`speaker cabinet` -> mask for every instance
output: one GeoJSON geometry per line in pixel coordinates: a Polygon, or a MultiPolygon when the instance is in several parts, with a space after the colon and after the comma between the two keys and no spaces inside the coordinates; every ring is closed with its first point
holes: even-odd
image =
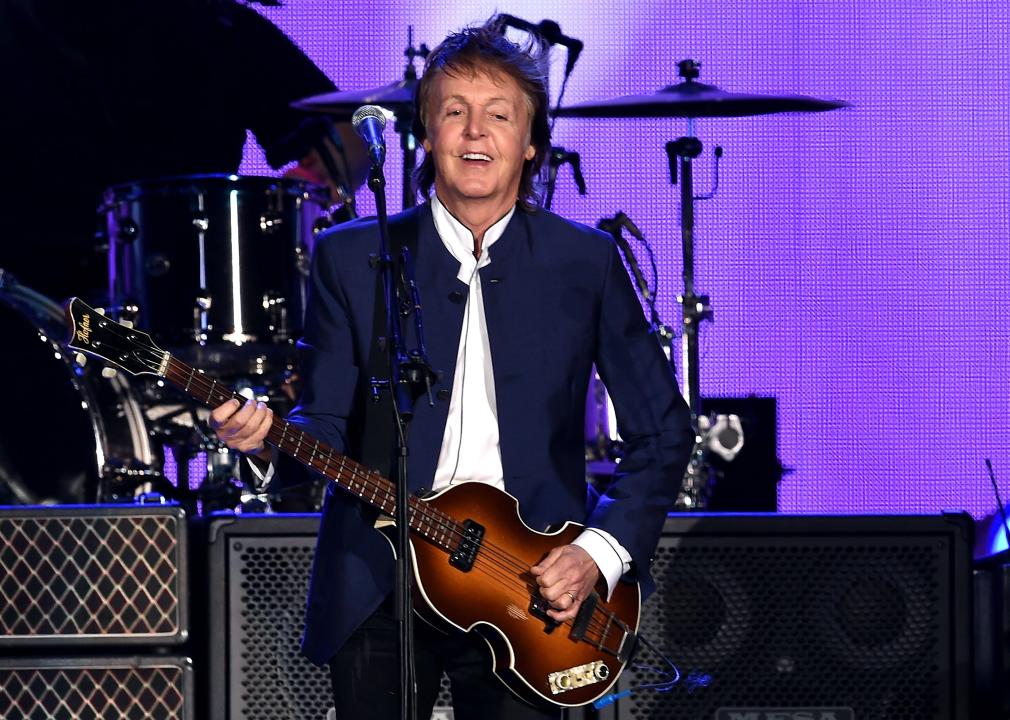
{"type": "Polygon", "coordinates": [[[977,718],[1010,718],[1010,550],[976,561],[974,576],[975,606],[974,638],[975,642],[975,685],[976,691],[974,711],[977,718]]]}
{"type": "Polygon", "coordinates": [[[319,519],[316,514],[290,515],[219,516],[211,520],[206,528],[209,578],[209,717],[215,720],[264,720],[290,716],[312,720],[323,720],[333,703],[328,670],[314,666],[300,654],[300,640],[304,627],[303,616],[319,519]]]}
{"type": "Polygon", "coordinates": [[[23,720],[44,720],[86,718],[93,720],[194,720],[192,668],[188,659],[176,657],[83,657],[79,658],[34,658],[0,659],[0,717],[23,720]]]}
{"type": "MultiPolygon", "coordinates": [[[[711,684],[691,691],[684,679],[665,695],[641,688],[605,709],[600,717],[624,720],[759,720],[800,717],[869,720],[963,720],[970,717],[971,667],[971,519],[965,515],[921,516],[851,516],[709,515],[701,513],[670,517],[655,556],[654,575],[659,589],[644,605],[640,629],[684,674],[709,674],[711,684]]],[[[660,678],[653,668],[660,662],[640,647],[640,653],[619,680],[617,691],[631,690],[660,678]]]]}
{"type": "Polygon", "coordinates": [[[0,507],[0,647],[13,648],[72,646],[179,645],[188,637],[186,521],[183,511],[176,507],[106,506],[0,507]]]}
{"type": "MultiPolygon", "coordinates": [[[[208,551],[209,607],[208,697],[206,702],[211,720],[274,720],[279,717],[293,717],[316,720],[333,717],[333,698],[328,669],[316,667],[300,654],[300,642],[304,627],[304,611],[319,520],[317,513],[249,516],[220,515],[212,519],[205,528],[208,551]]],[[[441,691],[432,716],[433,720],[452,720],[448,679],[443,676],[441,691]]]]}

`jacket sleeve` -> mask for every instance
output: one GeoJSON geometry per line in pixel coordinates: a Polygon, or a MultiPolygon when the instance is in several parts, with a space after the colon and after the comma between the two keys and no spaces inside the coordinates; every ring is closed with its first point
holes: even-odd
{"type": "MultiPolygon", "coordinates": [[[[339,233],[321,235],[314,251],[303,337],[298,343],[301,387],[298,404],[289,414],[287,419],[311,435],[330,445],[339,453],[348,454],[350,445],[348,433],[359,396],[358,384],[362,370],[355,350],[353,322],[341,273],[336,243],[343,239],[339,233]]],[[[298,484],[308,478],[297,462],[282,455],[278,464],[279,481],[284,485],[298,484]]]]}
{"type": "Polygon", "coordinates": [[[677,387],[672,367],[645,318],[615,244],[610,242],[597,326],[596,366],[614,404],[620,433],[625,443],[625,451],[612,483],[601,496],[588,518],[587,525],[607,531],[628,551],[633,561],[632,574],[641,580],[647,579],[650,560],[658,543],[667,512],[672,508],[678,494],[694,440],[689,411],[677,387]]]}

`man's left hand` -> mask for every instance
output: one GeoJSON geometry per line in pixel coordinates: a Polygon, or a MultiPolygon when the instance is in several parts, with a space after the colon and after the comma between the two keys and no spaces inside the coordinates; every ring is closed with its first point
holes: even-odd
{"type": "Polygon", "coordinates": [[[547,614],[558,623],[574,619],[583,600],[593,591],[600,576],[599,569],[589,554],[582,547],[575,545],[564,545],[551,550],[544,559],[530,569],[539,586],[541,596],[549,602],[551,607],[547,614]]]}

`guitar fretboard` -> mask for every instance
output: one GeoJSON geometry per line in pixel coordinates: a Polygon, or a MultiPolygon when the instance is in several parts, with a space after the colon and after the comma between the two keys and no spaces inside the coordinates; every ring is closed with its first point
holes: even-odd
{"type": "MultiPolygon", "coordinates": [[[[348,458],[284,419],[274,416],[266,439],[268,443],[390,516],[396,516],[396,489],[394,484],[379,474],[348,458]]],[[[164,378],[193,398],[211,407],[216,407],[232,399],[245,402],[245,398],[232,391],[229,387],[170,355],[164,378]]],[[[446,551],[451,551],[461,537],[462,528],[455,520],[427,504],[412,497],[409,502],[409,527],[446,551]]]]}

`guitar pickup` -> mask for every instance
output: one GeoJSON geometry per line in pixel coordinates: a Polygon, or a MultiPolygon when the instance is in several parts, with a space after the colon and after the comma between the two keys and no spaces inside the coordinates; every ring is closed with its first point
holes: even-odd
{"type": "Polygon", "coordinates": [[[528,609],[531,615],[545,621],[545,626],[544,631],[549,634],[560,624],[547,614],[551,607],[548,601],[537,593],[531,597],[531,601],[528,609]]]}
{"type": "Polygon", "coordinates": [[[450,554],[449,561],[452,566],[465,572],[469,572],[472,568],[481,546],[485,531],[485,527],[469,519],[463,522],[462,539],[454,551],[450,554]]]}

